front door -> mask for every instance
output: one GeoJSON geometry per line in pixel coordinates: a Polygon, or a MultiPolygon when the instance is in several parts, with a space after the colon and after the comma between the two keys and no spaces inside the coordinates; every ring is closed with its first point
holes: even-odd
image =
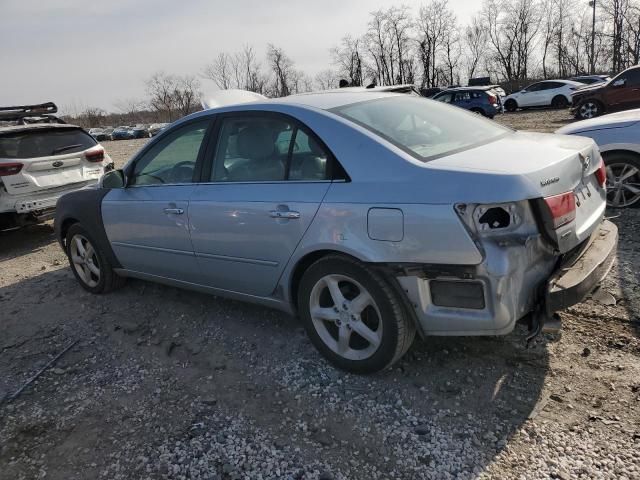
{"type": "Polygon", "coordinates": [[[249,113],[229,115],[221,119],[218,129],[218,140],[209,169],[205,168],[203,183],[196,187],[190,203],[190,215],[193,247],[207,286],[258,296],[268,296],[273,293],[283,269],[314,218],[330,185],[328,173],[329,156],[311,132],[288,117],[275,114],[249,113]]]}
{"type": "Polygon", "coordinates": [[[106,232],[117,257],[124,269],[165,278],[198,283],[201,279],[190,238],[189,225],[189,202],[195,188],[194,181],[196,166],[210,120],[200,120],[188,124],[165,137],[141,155],[129,173],[126,188],[111,190],[103,200],[102,213],[106,232]]]}
{"type": "Polygon", "coordinates": [[[608,111],[614,111],[623,110],[640,107],[640,68],[635,68],[622,73],[609,83],[605,91],[604,98],[608,111]]]}

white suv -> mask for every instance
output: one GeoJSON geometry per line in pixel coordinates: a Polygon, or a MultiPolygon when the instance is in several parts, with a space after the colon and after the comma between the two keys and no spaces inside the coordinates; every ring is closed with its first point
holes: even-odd
{"type": "Polygon", "coordinates": [[[512,93],[504,99],[504,106],[507,111],[514,112],[519,108],[538,107],[566,108],[571,105],[573,92],[581,87],[585,86],[584,84],[569,80],[547,80],[532,84],[517,92],[512,93]]]}
{"type": "Polygon", "coordinates": [[[95,184],[112,162],[101,145],[82,128],[65,123],[51,114],[58,112],[54,103],[0,108],[0,231],[40,222],[53,218],[56,202],[63,194],[95,184]]]}

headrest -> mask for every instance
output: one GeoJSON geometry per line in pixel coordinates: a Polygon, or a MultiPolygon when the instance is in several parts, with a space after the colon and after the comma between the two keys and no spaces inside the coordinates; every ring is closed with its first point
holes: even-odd
{"type": "Polygon", "coordinates": [[[258,158],[266,158],[273,154],[275,147],[275,143],[272,137],[272,133],[269,129],[259,125],[249,125],[238,134],[237,141],[237,145],[238,153],[241,157],[253,159],[258,158]]]}

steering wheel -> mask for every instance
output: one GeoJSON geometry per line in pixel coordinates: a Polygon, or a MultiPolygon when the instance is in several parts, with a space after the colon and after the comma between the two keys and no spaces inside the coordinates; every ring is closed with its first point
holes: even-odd
{"type": "Polygon", "coordinates": [[[180,182],[184,182],[187,174],[189,175],[188,181],[190,182],[192,179],[195,166],[195,161],[181,161],[173,166],[171,170],[171,178],[172,182],[176,183],[180,182]],[[181,173],[184,172],[184,175],[181,173]]]}

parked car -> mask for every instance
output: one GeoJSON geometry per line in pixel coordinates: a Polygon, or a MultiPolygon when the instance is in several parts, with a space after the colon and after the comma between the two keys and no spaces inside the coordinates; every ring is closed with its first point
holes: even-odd
{"type": "Polygon", "coordinates": [[[151,136],[149,133],[147,128],[143,126],[135,126],[137,127],[133,127],[129,130],[131,131],[132,138],[147,138],[151,136]]]}
{"type": "Polygon", "coordinates": [[[584,75],[570,78],[570,80],[581,83],[589,85],[603,83],[609,81],[611,77],[604,75],[584,75]]]}
{"type": "Polygon", "coordinates": [[[584,84],[568,80],[547,80],[535,83],[517,92],[511,94],[506,97],[504,101],[504,106],[507,111],[514,112],[519,108],[540,107],[566,108],[571,105],[572,97],[572,93],[584,84]]]}
{"type": "Polygon", "coordinates": [[[107,140],[113,140],[112,135],[114,128],[112,127],[105,127],[103,130],[103,132],[106,138],[104,139],[107,140]]]}
{"type": "Polygon", "coordinates": [[[617,228],[603,218],[605,208],[604,169],[595,143],[589,138],[518,132],[448,105],[418,96],[392,93],[336,90],[208,109],[183,118],[149,141],[123,168],[105,175],[99,188],[68,194],[59,201],[54,229],[78,281],[87,291],[100,294],[121,286],[125,277],[140,278],[243,300],[298,313],[315,347],[337,367],[362,374],[387,368],[404,355],[418,330],[420,335],[498,335],[510,333],[518,319],[530,318],[533,336],[546,326],[559,327],[553,313],[578,302],[600,282],[616,256],[617,228]]]}
{"type": "Polygon", "coordinates": [[[432,99],[460,107],[485,116],[492,119],[498,113],[502,113],[502,106],[499,94],[489,87],[462,87],[460,88],[453,88],[437,94],[432,99]]]}
{"type": "Polygon", "coordinates": [[[115,128],[112,133],[111,136],[113,140],[122,140],[135,138],[134,137],[133,133],[130,127],[122,126],[115,128]]]}
{"type": "Polygon", "coordinates": [[[617,208],[632,207],[640,207],[640,108],[606,115],[597,118],[576,122],[565,126],[557,130],[555,133],[585,136],[593,139],[597,144],[606,165],[607,181],[607,204],[611,207],[617,208]]]}
{"type": "Polygon", "coordinates": [[[112,162],[104,150],[91,135],[78,126],[67,124],[55,117],[58,108],[51,103],[0,108],[0,204],[0,230],[14,229],[24,225],[42,222],[52,218],[57,200],[61,195],[96,184],[98,179],[112,162]]]}
{"type": "Polygon", "coordinates": [[[622,72],[609,81],[601,84],[596,84],[582,88],[575,92],[573,96],[572,113],[579,119],[589,119],[607,113],[631,109],[640,107],[640,66],[634,66],[622,72]]]}
{"type": "Polygon", "coordinates": [[[99,128],[90,128],[88,132],[92,137],[98,141],[102,141],[110,139],[110,137],[103,129],[99,128]]]}
{"type": "Polygon", "coordinates": [[[151,136],[155,136],[156,135],[166,128],[169,124],[170,123],[154,123],[156,124],[151,124],[149,128],[149,132],[151,136]]]}

